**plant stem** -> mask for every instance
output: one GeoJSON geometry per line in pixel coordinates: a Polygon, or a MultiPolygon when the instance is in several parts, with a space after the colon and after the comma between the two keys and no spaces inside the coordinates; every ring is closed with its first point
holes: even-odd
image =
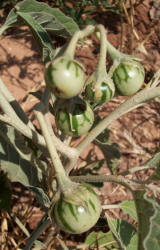
{"type": "Polygon", "coordinates": [[[85,29],[77,31],[75,33],[72,37],[69,43],[69,44],[66,49],[63,55],[64,56],[71,58],[69,59],[74,59],[75,49],[76,49],[76,45],[79,39],[83,39],[87,36],[91,35],[94,32],[95,28],[93,25],[88,25],[85,29]]]}
{"type": "MultiPolygon", "coordinates": [[[[109,54],[113,61],[114,60],[120,58],[124,55],[124,54],[119,51],[106,39],[107,50],[109,54]]],[[[101,39],[101,36],[99,32],[96,32],[96,35],[99,40],[101,39]]]]}
{"type": "Polygon", "coordinates": [[[106,32],[104,26],[102,25],[97,25],[96,27],[96,31],[97,29],[100,33],[100,51],[99,60],[97,66],[96,73],[98,78],[98,75],[102,72],[103,74],[103,71],[106,75],[106,60],[107,46],[106,42],[107,42],[106,36],[106,32]]]}
{"type": "Polygon", "coordinates": [[[13,96],[5,85],[0,78],[0,91],[9,103],[16,113],[21,120],[33,130],[35,130],[35,129],[32,123],[28,118],[23,110],[19,104],[13,96]]]}
{"type": "Polygon", "coordinates": [[[110,56],[112,60],[118,59],[122,57],[123,55],[123,53],[122,53],[115,48],[107,39],[106,41],[107,45],[107,49],[110,56]]]}
{"type": "Polygon", "coordinates": [[[36,104],[34,112],[39,122],[40,128],[41,126],[42,133],[46,142],[47,147],[52,161],[58,184],[61,191],[64,192],[66,191],[66,187],[70,185],[71,183],[71,182],[64,169],[62,163],[56,150],[56,148],[53,142],[47,126],[43,113],[42,114],[43,107],[41,103],[37,103],[39,104],[36,104]]]}
{"type": "Polygon", "coordinates": [[[7,116],[14,120],[15,122],[20,123],[21,126],[25,126],[26,128],[26,126],[17,115],[13,108],[12,107],[6,99],[3,94],[0,93],[0,106],[4,113],[8,115],[7,116]]]}
{"type": "Polygon", "coordinates": [[[144,170],[154,168],[156,168],[152,166],[152,167],[147,166],[149,165],[145,165],[143,166],[137,166],[127,170],[121,173],[122,176],[124,176],[135,173],[135,172],[144,170]]]}
{"type": "Polygon", "coordinates": [[[133,52],[133,41],[134,27],[134,20],[133,22],[134,16],[134,9],[133,5],[132,0],[128,1],[130,2],[130,54],[134,53],[133,52]]]}
{"type": "Polygon", "coordinates": [[[42,100],[41,100],[43,104],[47,109],[48,111],[49,104],[49,100],[51,96],[51,92],[49,91],[48,87],[46,87],[44,93],[42,97],[42,100]]]}
{"type": "MultiPolygon", "coordinates": [[[[6,115],[0,115],[0,121],[1,121],[13,127],[22,134],[28,138],[33,140],[33,141],[40,149],[45,155],[48,155],[48,152],[46,148],[46,144],[44,139],[35,129],[33,125],[28,119],[26,115],[17,102],[10,92],[3,83],[0,78],[0,106],[3,111],[6,115]]],[[[60,140],[55,136],[54,137],[54,143],[58,151],[67,156],[72,161],[75,157],[79,157],[78,156],[77,150],[66,145],[60,140]]],[[[47,107],[49,102],[50,94],[49,90],[46,88],[42,99],[45,106],[47,107]]]]}
{"type": "Polygon", "coordinates": [[[158,167],[160,163],[160,153],[158,152],[159,153],[155,154],[153,158],[152,158],[143,165],[141,166],[137,166],[130,169],[122,172],[123,173],[120,173],[121,176],[125,176],[129,174],[133,174],[132,173],[146,169],[150,169],[152,168],[154,169],[158,167]]]}
{"type": "Polygon", "coordinates": [[[101,207],[105,210],[106,209],[110,209],[108,210],[113,209],[120,208],[118,204],[115,204],[111,205],[104,205],[101,207]]]}
{"type": "Polygon", "coordinates": [[[47,126],[53,142],[57,149],[58,151],[60,148],[61,153],[65,155],[69,158],[70,161],[72,161],[76,158],[77,159],[79,155],[78,150],[74,148],[68,146],[56,137],[54,133],[50,122],[49,115],[47,112],[44,116],[47,126]]]}
{"type": "Polygon", "coordinates": [[[47,217],[45,214],[44,216],[39,223],[37,227],[33,232],[27,242],[27,244],[25,248],[23,249],[26,250],[30,250],[33,245],[42,232],[51,224],[51,220],[47,218],[47,217]]]}
{"type": "MultiPolygon", "coordinates": [[[[11,126],[21,133],[23,135],[30,139],[34,140],[33,141],[46,156],[48,156],[48,152],[46,148],[46,144],[44,139],[42,135],[41,135],[36,131],[31,130],[29,127],[24,124],[23,125],[18,122],[15,122],[12,118],[2,115],[0,115],[0,121],[7,124],[11,126]]],[[[57,150],[67,157],[72,161],[76,158],[78,158],[79,154],[77,150],[74,148],[70,147],[65,144],[54,135],[54,139],[52,135],[52,139],[54,140],[54,144],[57,150]]]]}
{"type": "Polygon", "coordinates": [[[130,180],[126,178],[121,176],[117,177],[116,177],[112,175],[99,175],[95,176],[96,175],[92,176],[71,176],[71,180],[77,182],[90,182],[94,183],[101,182],[113,182],[122,185],[127,188],[131,191],[132,191],[138,187],[139,188],[144,188],[145,186],[146,185],[142,182],[134,181],[135,180],[130,180]]]}
{"type": "Polygon", "coordinates": [[[142,90],[135,95],[131,97],[126,101],[123,103],[118,107],[111,113],[100,122],[99,123],[96,127],[92,129],[82,142],[81,141],[77,147],[77,149],[81,154],[85,148],[105,129],[114,121],[124,114],[136,108],[141,106],[145,103],[156,97],[160,96],[160,87],[156,87],[151,90],[151,88],[146,88],[142,90]]]}

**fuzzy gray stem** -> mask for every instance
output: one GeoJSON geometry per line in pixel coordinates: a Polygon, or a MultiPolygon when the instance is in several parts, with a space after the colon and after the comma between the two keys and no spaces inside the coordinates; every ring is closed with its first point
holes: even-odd
{"type": "Polygon", "coordinates": [[[61,161],[58,154],[55,146],[52,140],[52,138],[48,129],[43,113],[42,114],[43,107],[41,103],[37,103],[39,104],[36,104],[35,109],[34,111],[37,118],[42,131],[42,133],[46,142],[47,147],[52,161],[54,170],[56,174],[56,178],[60,188],[62,192],[66,191],[66,186],[69,186],[70,182],[71,182],[64,169],[61,161]]]}
{"type": "Polygon", "coordinates": [[[111,182],[116,183],[122,185],[127,188],[131,191],[132,191],[138,187],[139,188],[144,188],[145,186],[146,185],[142,182],[138,182],[133,180],[130,180],[126,178],[121,176],[117,177],[116,177],[112,175],[96,175],[98,176],[92,175],[94,176],[72,176],[70,177],[72,181],[77,182],[90,182],[94,183],[101,182],[111,182]]]}
{"type": "Polygon", "coordinates": [[[14,97],[10,92],[3,82],[2,81],[0,78],[0,91],[3,95],[5,98],[9,103],[16,113],[19,118],[27,125],[33,130],[35,130],[35,129],[31,121],[30,121],[21,107],[14,97]]]}
{"type": "Polygon", "coordinates": [[[112,59],[113,60],[118,59],[122,57],[122,55],[124,54],[119,51],[107,40],[106,44],[107,42],[107,46],[108,52],[109,54],[112,59]]]}
{"type": "Polygon", "coordinates": [[[76,31],[69,43],[69,44],[66,49],[63,55],[68,57],[72,59],[74,58],[75,51],[77,42],[79,41],[77,40],[83,39],[87,36],[91,35],[94,32],[95,28],[94,26],[90,25],[88,25],[85,29],[76,31]]]}
{"type": "Polygon", "coordinates": [[[97,29],[100,33],[100,53],[99,60],[98,62],[96,71],[98,75],[101,72],[105,72],[106,74],[106,61],[107,45],[106,32],[104,26],[102,25],[97,25],[96,27],[96,31],[97,29]]]}
{"type": "Polygon", "coordinates": [[[99,123],[96,127],[91,130],[89,134],[85,138],[77,147],[77,149],[81,154],[85,148],[102,132],[114,121],[124,114],[140,106],[156,97],[160,96],[160,87],[155,87],[157,88],[151,89],[153,90],[146,88],[142,90],[135,95],[131,97],[126,101],[123,103],[111,113],[100,122],[99,123]]]}
{"type": "Polygon", "coordinates": [[[49,115],[47,112],[44,116],[46,123],[48,127],[49,132],[51,136],[53,142],[57,149],[58,150],[60,150],[62,154],[66,155],[72,162],[75,158],[77,159],[79,155],[78,151],[76,150],[78,149],[73,148],[68,146],[56,137],[53,131],[50,120],[49,115]]]}

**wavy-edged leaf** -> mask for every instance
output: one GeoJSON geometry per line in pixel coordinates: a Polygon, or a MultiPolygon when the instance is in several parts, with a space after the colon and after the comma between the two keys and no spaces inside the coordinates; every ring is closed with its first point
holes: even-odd
{"type": "MultiPolygon", "coordinates": [[[[50,201],[47,195],[42,188],[36,187],[38,186],[45,187],[45,183],[43,177],[42,171],[33,159],[33,153],[29,148],[25,146],[24,138],[16,132],[17,131],[13,128],[4,124],[0,123],[0,167],[8,176],[11,182],[20,182],[24,186],[33,192],[35,196],[38,201],[44,208],[48,208],[50,205],[50,201]]],[[[42,165],[46,167],[45,163],[42,165]]],[[[42,163],[39,160],[38,163],[42,163]]]]}
{"type": "Polygon", "coordinates": [[[23,139],[23,137],[18,134],[15,129],[9,126],[2,123],[0,123],[0,169],[1,169],[7,173],[9,178],[12,182],[20,182],[22,185],[27,186],[35,186],[42,185],[43,181],[43,177],[42,172],[37,165],[36,167],[35,164],[33,160],[33,154],[31,150],[27,147],[26,148],[23,139]]]}
{"type": "Polygon", "coordinates": [[[4,24],[1,28],[0,31],[0,35],[7,29],[11,27],[19,24],[21,25],[22,23],[20,19],[18,18],[17,11],[26,13],[36,20],[40,24],[38,25],[42,25],[44,29],[49,30],[63,37],[70,37],[79,29],[77,24],[74,22],[72,18],[68,17],[62,12],[58,9],[49,7],[46,3],[39,2],[34,0],[24,0],[16,5],[16,8],[12,9],[9,14],[4,24]]]}
{"type": "Polygon", "coordinates": [[[145,195],[144,197],[146,201],[153,205],[153,209],[154,207],[154,212],[153,216],[150,217],[150,229],[148,234],[144,240],[143,245],[144,243],[144,249],[147,250],[151,250],[149,249],[155,250],[159,250],[160,248],[160,207],[158,203],[154,200],[152,198],[148,197],[145,195]]]}
{"type": "MultiPolygon", "coordinates": [[[[107,165],[109,168],[113,173],[114,174],[116,174],[117,167],[116,167],[119,162],[116,160],[121,158],[120,148],[119,150],[119,145],[116,143],[112,143],[110,140],[110,131],[109,129],[105,129],[96,139],[94,142],[100,149],[104,156],[107,163],[107,165]]],[[[97,118],[95,125],[98,123],[100,118],[97,118]]]]}
{"type": "Polygon", "coordinates": [[[130,224],[127,221],[123,220],[110,218],[106,213],[107,221],[108,221],[108,225],[110,228],[110,229],[114,235],[120,243],[123,248],[123,249],[128,250],[133,250],[137,249],[138,241],[138,235],[136,230],[135,227],[130,224]]]}
{"type": "Polygon", "coordinates": [[[28,14],[23,12],[19,12],[19,10],[17,13],[24,21],[30,28],[32,32],[33,36],[37,43],[42,57],[42,61],[45,62],[50,61],[53,59],[54,55],[54,50],[52,46],[52,42],[48,34],[42,26],[34,19],[28,14]]]}
{"type": "MultiPolygon", "coordinates": [[[[84,175],[89,176],[89,175],[91,176],[96,175],[98,174],[98,170],[100,170],[100,169],[104,164],[104,160],[97,160],[93,162],[92,162],[89,164],[87,164],[79,168],[78,173],[78,175],[84,175]]],[[[103,185],[103,182],[99,182],[93,183],[94,182],[90,183],[92,185],[99,188],[103,187],[104,183],[103,185]]],[[[89,160],[90,156],[90,152],[87,157],[89,160]]]]}
{"type": "Polygon", "coordinates": [[[41,205],[45,208],[49,208],[51,204],[49,198],[46,194],[42,188],[40,188],[32,186],[28,186],[27,188],[32,191],[35,195],[36,198],[41,205]]]}
{"type": "Polygon", "coordinates": [[[145,192],[144,190],[137,190],[133,192],[135,203],[137,211],[138,221],[138,250],[144,250],[143,242],[144,240],[147,236],[150,230],[150,219],[154,214],[154,210],[153,206],[148,200],[144,198],[145,192]]]}
{"type": "Polygon", "coordinates": [[[0,30],[0,34],[1,36],[4,32],[4,31],[13,26],[13,24],[16,24],[17,22],[17,18],[16,9],[12,9],[9,14],[5,22],[1,27],[0,30]]]}
{"type": "Polygon", "coordinates": [[[79,248],[83,248],[89,247],[89,249],[101,249],[101,248],[110,250],[113,249],[120,249],[117,242],[113,236],[112,232],[110,231],[106,233],[101,232],[103,231],[95,232],[94,231],[90,233],[85,240],[84,244],[78,247],[79,248]],[[108,248],[105,248],[106,247],[108,248]]]}
{"type": "Polygon", "coordinates": [[[159,152],[155,154],[153,158],[146,162],[148,163],[146,164],[148,167],[152,167],[159,166],[160,164],[160,152],[159,152]]]}
{"type": "Polygon", "coordinates": [[[124,176],[137,171],[140,171],[142,167],[142,170],[146,169],[150,169],[151,168],[155,170],[155,173],[154,173],[147,179],[148,183],[151,179],[151,181],[156,180],[160,180],[159,167],[160,169],[160,152],[157,153],[150,159],[146,161],[143,165],[134,167],[121,173],[124,176]],[[156,167],[157,169],[157,174],[156,171],[156,167]]]}
{"type": "Polygon", "coordinates": [[[135,204],[133,200],[126,200],[128,201],[124,201],[119,204],[119,207],[124,211],[122,212],[129,214],[136,222],[137,220],[137,214],[135,204]]]}
{"type": "Polygon", "coordinates": [[[30,14],[45,30],[54,34],[65,38],[69,38],[79,29],[77,24],[74,22],[72,18],[66,16],[59,10],[54,8],[54,16],[52,13],[44,12],[38,12],[36,11],[32,13],[30,11],[30,14]],[[66,27],[65,26],[64,20],[66,21],[69,22],[68,23],[66,27]],[[55,16],[59,16],[60,18],[60,20],[56,18],[58,17],[55,16]],[[67,19],[69,18],[70,20],[66,20],[67,17],[67,19]]]}
{"type": "Polygon", "coordinates": [[[160,153],[157,153],[153,158],[153,159],[149,161],[151,161],[150,165],[153,167],[156,167],[154,173],[148,178],[149,182],[150,180],[153,181],[160,181],[160,153]]]}
{"type": "Polygon", "coordinates": [[[138,191],[134,191],[134,197],[137,210],[138,220],[138,250],[149,250],[151,249],[156,250],[160,249],[160,207],[158,203],[155,199],[152,198],[147,196],[146,192],[142,190],[136,190],[138,191]]]}

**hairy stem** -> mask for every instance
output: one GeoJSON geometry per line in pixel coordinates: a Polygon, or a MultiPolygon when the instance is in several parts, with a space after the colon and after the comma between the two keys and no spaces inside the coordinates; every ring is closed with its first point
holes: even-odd
{"type": "Polygon", "coordinates": [[[13,108],[12,107],[3,94],[0,93],[0,106],[3,112],[8,116],[15,121],[15,122],[20,123],[20,124],[23,128],[25,126],[26,128],[26,126],[17,115],[13,108]]]}
{"type": "Polygon", "coordinates": [[[125,175],[131,174],[135,172],[140,171],[145,169],[149,169],[153,168],[154,169],[158,167],[160,163],[160,154],[159,152],[155,154],[154,157],[147,161],[144,165],[140,166],[136,166],[132,168],[122,172],[123,173],[119,173],[123,176],[127,176],[125,175]]]}
{"type": "Polygon", "coordinates": [[[45,120],[43,113],[42,114],[43,107],[41,103],[37,103],[39,104],[36,104],[35,109],[34,111],[37,118],[42,131],[42,133],[46,142],[47,147],[50,154],[51,159],[53,164],[53,166],[56,176],[57,181],[62,192],[64,192],[66,189],[66,185],[69,186],[70,182],[71,182],[64,169],[62,163],[58,154],[56,148],[54,144],[45,120]]]}
{"type": "MultiPolygon", "coordinates": [[[[112,60],[114,60],[120,58],[124,56],[125,55],[118,50],[106,39],[107,50],[112,60]]],[[[99,32],[96,32],[96,35],[99,40],[100,40],[100,36],[101,37],[99,32]]]]}
{"type": "Polygon", "coordinates": [[[139,188],[144,188],[145,186],[146,185],[142,182],[138,182],[133,180],[130,180],[126,178],[121,176],[117,177],[116,177],[112,175],[99,175],[95,176],[96,175],[92,176],[71,176],[71,180],[77,182],[90,182],[94,183],[101,182],[113,182],[122,185],[127,188],[131,191],[132,191],[138,187],[139,188]]]}
{"type": "Polygon", "coordinates": [[[50,121],[49,115],[47,112],[44,116],[47,126],[53,142],[57,149],[58,151],[60,148],[61,153],[65,155],[69,158],[70,161],[72,161],[76,158],[77,159],[79,155],[78,150],[74,148],[68,146],[56,137],[53,131],[50,121]]]}
{"type": "Polygon", "coordinates": [[[42,101],[43,105],[47,108],[48,111],[49,105],[49,100],[51,96],[51,92],[49,91],[48,87],[46,87],[44,93],[42,97],[42,101]]]}
{"type": "Polygon", "coordinates": [[[63,55],[68,57],[72,59],[74,58],[75,51],[77,42],[79,41],[77,40],[83,39],[88,36],[92,34],[94,32],[95,28],[93,25],[88,25],[85,29],[77,31],[75,33],[72,37],[69,43],[69,44],[66,49],[63,55]]]}
{"type": "Polygon", "coordinates": [[[111,113],[100,122],[99,123],[96,127],[92,129],[88,135],[89,136],[86,136],[82,142],[81,141],[77,147],[77,149],[81,154],[85,148],[105,129],[114,121],[124,114],[140,106],[154,98],[160,96],[160,87],[155,87],[157,88],[149,89],[151,88],[146,88],[142,90],[135,95],[131,97],[126,101],[123,103],[118,107],[111,113]]]}
{"type": "Polygon", "coordinates": [[[104,72],[106,73],[106,58],[107,48],[106,44],[107,40],[106,37],[106,33],[105,29],[103,25],[97,25],[96,27],[96,31],[97,29],[100,33],[100,53],[99,60],[97,66],[96,73],[97,71],[97,75],[98,77],[99,73],[104,72]]]}
{"type": "MultiPolygon", "coordinates": [[[[28,119],[26,115],[15,99],[10,92],[6,87],[0,79],[0,106],[1,108],[5,114],[4,115],[0,115],[0,121],[1,121],[13,127],[22,134],[28,138],[33,140],[33,141],[40,149],[44,154],[48,155],[48,152],[46,148],[46,144],[44,139],[43,136],[38,133],[35,129],[33,125],[28,119]]],[[[66,145],[60,140],[55,136],[54,137],[54,142],[56,149],[69,158],[71,161],[78,156],[77,150],[66,145]]],[[[48,106],[49,99],[50,97],[50,93],[47,87],[42,98],[43,102],[45,106],[48,106]]]]}
{"type": "Polygon", "coordinates": [[[35,129],[32,123],[28,118],[23,110],[19,104],[13,96],[5,85],[0,78],[0,91],[3,95],[5,98],[9,103],[16,113],[19,118],[27,125],[33,130],[35,130],[35,129]]]}
{"type": "Polygon", "coordinates": [[[107,49],[109,54],[113,61],[114,60],[122,57],[122,55],[124,54],[119,51],[107,40],[106,42],[107,44],[107,49]]]}

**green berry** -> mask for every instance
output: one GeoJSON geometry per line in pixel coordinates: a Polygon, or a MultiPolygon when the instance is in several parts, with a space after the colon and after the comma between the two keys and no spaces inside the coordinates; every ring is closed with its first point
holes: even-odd
{"type": "Polygon", "coordinates": [[[94,119],[94,114],[89,104],[83,100],[79,97],[75,97],[75,98],[68,100],[60,100],[58,106],[55,116],[55,119],[58,130],[59,129],[67,135],[74,136],[80,136],[87,133],[92,126],[94,119]]]}
{"type": "Polygon", "coordinates": [[[144,81],[145,74],[142,66],[139,62],[135,61],[131,60],[133,61],[122,61],[115,69],[112,76],[114,84],[115,84],[116,88],[121,95],[129,96],[135,94],[141,87],[144,81]]]}
{"type": "MultiPolygon", "coordinates": [[[[83,185],[81,185],[82,189],[82,191],[81,197],[83,194],[83,200],[82,204],[78,205],[71,203],[67,201],[61,197],[55,204],[52,211],[51,216],[53,219],[55,223],[59,228],[60,229],[66,232],[74,234],[80,234],[87,231],[95,225],[98,220],[100,216],[101,210],[101,206],[100,201],[98,197],[92,188],[88,185],[86,187],[85,183],[83,187],[83,185]]],[[[78,190],[77,195],[77,196],[81,195],[79,194],[80,190],[78,190]]],[[[74,196],[75,198],[75,193],[74,196]]]]}
{"type": "Polygon", "coordinates": [[[45,81],[47,85],[53,94],[58,97],[66,99],[71,98],[79,94],[82,90],[84,85],[85,79],[85,73],[83,68],[81,64],[75,60],[73,60],[63,57],[61,57],[48,64],[45,71],[45,81]]]}

